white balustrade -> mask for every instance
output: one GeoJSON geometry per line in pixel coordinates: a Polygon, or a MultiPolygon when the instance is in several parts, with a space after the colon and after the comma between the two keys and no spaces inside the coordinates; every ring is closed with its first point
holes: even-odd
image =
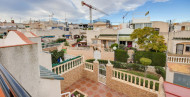
{"type": "Polygon", "coordinates": [[[171,56],[166,57],[169,59],[166,61],[170,62],[179,63],[190,64],[190,57],[185,57],[171,56]]]}
{"type": "Polygon", "coordinates": [[[126,82],[130,83],[128,84],[133,84],[137,86],[138,87],[143,87],[145,89],[152,90],[154,92],[158,91],[159,87],[158,89],[159,83],[159,81],[150,79],[148,78],[143,77],[139,76],[124,72],[114,69],[113,70],[113,75],[112,77],[120,80],[126,82]]]}
{"type": "Polygon", "coordinates": [[[79,65],[82,65],[80,64],[84,62],[82,62],[83,60],[82,59],[84,58],[80,57],[69,61],[62,64],[60,64],[52,68],[52,71],[57,74],[61,74],[63,72],[69,71],[73,69],[75,67],[79,65]]]}
{"type": "Polygon", "coordinates": [[[93,70],[93,63],[85,62],[85,68],[91,70],[93,70]]]}

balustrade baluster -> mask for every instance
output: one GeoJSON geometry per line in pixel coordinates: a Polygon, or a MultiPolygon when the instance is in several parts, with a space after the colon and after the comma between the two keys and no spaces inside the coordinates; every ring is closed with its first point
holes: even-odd
{"type": "Polygon", "coordinates": [[[135,80],[134,78],[135,82],[135,86],[136,84],[136,76],[134,76],[135,80]]]}
{"type": "Polygon", "coordinates": [[[148,80],[148,89],[150,89],[150,80],[148,80]]]}
{"type": "Polygon", "coordinates": [[[153,80],[153,89],[155,92],[155,82],[153,80]]]}
{"type": "Polygon", "coordinates": [[[145,87],[145,79],[143,77],[143,87],[145,87]]]}
{"type": "Polygon", "coordinates": [[[139,76],[139,87],[141,84],[141,78],[139,76]]]}

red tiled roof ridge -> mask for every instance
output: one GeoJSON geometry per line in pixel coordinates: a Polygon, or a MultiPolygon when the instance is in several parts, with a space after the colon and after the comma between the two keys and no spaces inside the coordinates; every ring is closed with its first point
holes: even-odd
{"type": "Polygon", "coordinates": [[[28,39],[22,32],[18,31],[14,31],[22,40],[28,44],[33,44],[33,42],[28,39]]]}
{"type": "Polygon", "coordinates": [[[30,32],[33,36],[38,37],[37,35],[32,32],[30,32]]]}

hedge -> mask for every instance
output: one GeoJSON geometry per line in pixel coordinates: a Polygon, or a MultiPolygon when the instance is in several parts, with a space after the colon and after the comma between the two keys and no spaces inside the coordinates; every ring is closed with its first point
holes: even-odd
{"type": "Polygon", "coordinates": [[[151,66],[160,66],[164,67],[166,63],[166,54],[161,52],[157,52],[143,51],[136,51],[134,55],[134,63],[139,63],[140,65],[140,58],[144,57],[147,58],[151,59],[152,61],[151,66]]]}
{"type": "MultiPolygon", "coordinates": [[[[144,72],[145,70],[145,66],[144,66],[140,64],[127,63],[114,61],[110,61],[113,65],[114,68],[118,68],[127,69],[139,71],[144,72]]],[[[106,64],[109,62],[106,60],[102,60],[98,59],[99,63],[102,64],[106,64]]],[[[87,62],[94,63],[92,62],[96,59],[89,59],[85,61],[87,62]]]]}
{"type": "Polygon", "coordinates": [[[128,53],[127,52],[127,51],[119,49],[118,48],[115,52],[115,60],[121,62],[127,62],[127,60],[129,57],[128,53]]]}
{"type": "Polygon", "coordinates": [[[161,75],[165,80],[166,77],[166,72],[164,68],[159,66],[155,66],[156,73],[161,75]]]}

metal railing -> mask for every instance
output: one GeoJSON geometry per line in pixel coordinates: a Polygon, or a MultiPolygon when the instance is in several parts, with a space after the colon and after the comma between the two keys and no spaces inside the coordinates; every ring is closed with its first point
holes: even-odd
{"type": "Polygon", "coordinates": [[[3,91],[3,92],[6,97],[31,97],[31,95],[19,84],[9,72],[5,69],[3,65],[0,64],[0,85],[3,91]]]}

